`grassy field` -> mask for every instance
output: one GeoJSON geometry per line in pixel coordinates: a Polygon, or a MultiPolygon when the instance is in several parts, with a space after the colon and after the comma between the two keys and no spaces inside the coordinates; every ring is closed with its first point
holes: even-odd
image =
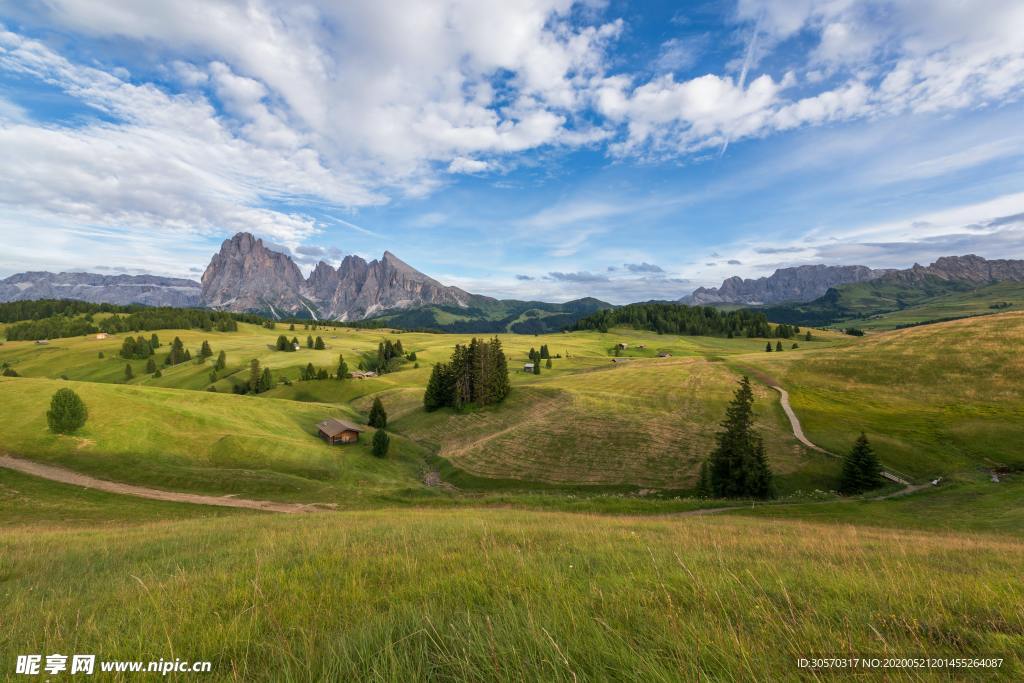
{"type": "MultiPolygon", "coordinates": [[[[1024,543],[1015,539],[722,517],[644,519],[513,511],[407,511],[385,510],[297,517],[234,515],[229,518],[136,523],[115,529],[8,527],[0,535],[0,571],[5,599],[0,607],[2,652],[94,652],[101,658],[211,660],[214,672],[203,680],[793,680],[811,675],[796,668],[796,658],[813,655],[932,656],[1001,656],[1004,667],[988,677],[1018,681],[1024,674],[1024,589],[1018,579],[1024,563],[1024,543]]],[[[920,679],[919,673],[886,673],[886,679],[920,679]]]]}
{"type": "MultiPolygon", "coordinates": [[[[515,390],[504,406],[476,411],[424,413],[420,404],[432,363],[447,360],[455,343],[467,343],[469,336],[401,333],[377,330],[271,330],[243,324],[236,333],[171,330],[158,332],[165,347],[177,335],[194,354],[204,340],[227,354],[228,366],[214,384],[217,393],[173,390],[202,390],[208,386],[211,363],[186,363],[162,370],[161,379],[143,374],[144,361],[131,361],[137,377],[125,383],[120,337],[60,339],[45,345],[13,341],[0,348],[0,359],[31,379],[67,377],[95,398],[102,424],[94,419],[80,437],[94,443],[84,446],[44,434],[45,399],[58,385],[38,383],[15,408],[24,421],[0,427],[0,444],[18,454],[46,458],[108,478],[194,490],[296,497],[317,492],[314,500],[331,499],[364,479],[378,483],[374,495],[420,486],[417,474],[430,454],[430,462],[461,488],[491,490],[567,487],[591,492],[645,489],[680,490],[691,488],[738,375],[718,360],[762,352],[764,340],[683,337],[631,330],[529,336],[502,335],[515,390]],[[336,461],[365,460],[346,449],[331,451],[309,436],[314,422],[332,415],[361,420],[374,397],[381,397],[391,416],[391,429],[408,440],[399,440],[398,465],[385,473],[359,471],[337,485],[344,469],[336,461]],[[406,351],[417,353],[419,368],[408,362],[398,372],[366,380],[298,381],[299,370],[309,363],[333,371],[342,353],[352,368],[384,338],[401,339],[406,351]],[[252,357],[288,381],[257,397],[230,397],[232,383],[245,380],[252,357]],[[287,353],[272,350],[279,333],[300,337],[322,334],[328,348],[287,353]],[[544,344],[559,357],[539,377],[519,371],[529,349],[544,344]],[[627,344],[622,364],[610,362],[618,342],[627,344]],[[178,445],[166,445],[178,429],[186,430],[178,445]]],[[[758,418],[782,492],[828,486],[837,474],[837,464],[800,448],[790,434],[774,393],[758,388],[758,418]]],[[[795,353],[853,343],[847,336],[821,333],[795,353]]]]}
{"type": "Polygon", "coordinates": [[[861,430],[867,432],[884,463],[918,478],[930,478],[1000,466],[1024,467],[1024,417],[1024,357],[1019,353],[1024,340],[1024,313],[1008,313],[918,327],[869,336],[856,345],[800,355],[766,354],[741,358],[780,381],[790,392],[792,404],[811,440],[835,452],[845,452],[861,430]]]}

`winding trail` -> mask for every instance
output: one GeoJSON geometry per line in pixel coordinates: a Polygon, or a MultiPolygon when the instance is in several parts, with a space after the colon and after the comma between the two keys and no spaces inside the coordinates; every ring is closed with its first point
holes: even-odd
{"type": "Polygon", "coordinates": [[[6,455],[0,455],[0,466],[15,471],[53,481],[107,492],[163,501],[245,509],[294,514],[320,511],[331,506],[321,504],[309,504],[289,503],[238,498],[226,496],[222,497],[160,490],[94,478],[62,467],[47,465],[6,455]]]}
{"type": "MultiPolygon", "coordinates": [[[[836,458],[842,457],[811,442],[805,435],[800,422],[791,406],[788,392],[780,386],[771,383],[770,387],[780,393],[780,401],[784,411],[790,422],[794,435],[802,444],[811,449],[836,458]]],[[[915,485],[903,478],[883,468],[882,476],[889,480],[902,485],[906,488],[896,494],[904,494],[922,488],[926,485],[915,485]]]]}

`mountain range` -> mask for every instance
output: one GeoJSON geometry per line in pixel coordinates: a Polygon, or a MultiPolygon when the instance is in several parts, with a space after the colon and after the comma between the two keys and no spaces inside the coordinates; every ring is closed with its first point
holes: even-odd
{"type": "MultiPolygon", "coordinates": [[[[411,267],[389,251],[369,262],[355,255],[345,256],[337,268],[321,260],[306,278],[290,256],[272,249],[251,234],[242,232],[224,241],[202,275],[201,281],[144,275],[30,272],[17,274],[0,281],[0,302],[39,299],[78,299],[98,303],[210,308],[236,312],[254,312],[277,318],[328,319],[362,324],[455,332],[512,332],[535,333],[558,330],[611,304],[590,297],[560,304],[532,301],[500,300],[447,286],[411,267]]],[[[941,257],[929,266],[916,265],[904,270],[874,269],[861,265],[840,266],[810,265],[777,269],[771,276],[754,279],[728,278],[717,288],[699,288],[678,302],[693,305],[765,306],[780,321],[822,322],[861,316],[867,312],[899,309],[927,298],[1001,282],[1024,282],[1024,260],[990,260],[974,255],[941,257]]]]}

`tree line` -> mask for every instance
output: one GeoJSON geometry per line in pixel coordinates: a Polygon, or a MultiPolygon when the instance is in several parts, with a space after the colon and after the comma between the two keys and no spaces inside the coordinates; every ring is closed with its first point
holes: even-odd
{"type": "Polygon", "coordinates": [[[511,388],[508,375],[507,362],[498,337],[486,342],[474,337],[468,345],[456,345],[449,362],[434,365],[424,396],[424,406],[429,412],[445,406],[460,408],[471,404],[481,406],[499,403],[506,398],[511,388]]]}
{"type": "Polygon", "coordinates": [[[722,311],[712,307],[650,302],[627,305],[612,309],[603,309],[577,321],[570,329],[575,330],[594,330],[605,332],[614,327],[631,327],[635,329],[655,331],[660,334],[673,334],[697,336],[758,337],[769,337],[774,335],[765,313],[749,310],[722,311]]]}

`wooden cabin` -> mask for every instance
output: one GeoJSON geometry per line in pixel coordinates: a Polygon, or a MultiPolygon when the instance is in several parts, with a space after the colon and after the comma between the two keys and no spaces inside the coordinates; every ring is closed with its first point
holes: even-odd
{"type": "Polygon", "coordinates": [[[524,363],[523,368],[523,372],[529,373],[533,373],[534,369],[534,363],[524,363]]]}
{"type": "Polygon", "coordinates": [[[317,423],[318,432],[319,436],[331,445],[353,443],[358,441],[362,428],[347,422],[333,418],[317,423]]]}
{"type": "Polygon", "coordinates": [[[108,334],[104,332],[100,332],[95,335],[95,339],[98,340],[102,340],[107,339],[109,335],[108,334]]]}

